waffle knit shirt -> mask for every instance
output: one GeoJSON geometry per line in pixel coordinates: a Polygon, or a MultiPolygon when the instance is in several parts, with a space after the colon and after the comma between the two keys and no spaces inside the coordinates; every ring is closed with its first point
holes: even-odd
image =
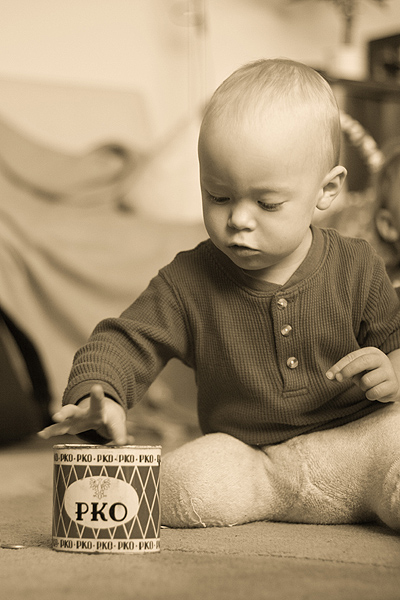
{"type": "Polygon", "coordinates": [[[63,403],[75,403],[89,392],[93,383],[100,382],[107,393],[127,409],[136,404],[168,361],[175,356],[194,369],[198,390],[198,416],[203,433],[224,432],[252,445],[275,444],[301,434],[335,427],[360,418],[385,405],[367,400],[363,391],[349,381],[340,382],[327,380],[325,372],[349,352],[368,346],[378,347],[386,354],[400,347],[400,307],[397,295],[387,276],[383,262],[365,240],[341,237],[335,230],[312,227],[313,242],[306,258],[289,280],[282,286],[253,279],[233,263],[207,239],[192,250],[180,253],[152,279],[148,287],[119,318],[107,318],[97,326],[87,344],[76,353],[63,403]]]}

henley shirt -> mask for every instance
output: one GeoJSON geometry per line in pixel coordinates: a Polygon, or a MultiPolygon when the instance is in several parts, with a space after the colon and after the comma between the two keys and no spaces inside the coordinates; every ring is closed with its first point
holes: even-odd
{"type": "Polygon", "coordinates": [[[169,360],[174,357],[194,369],[198,391],[198,415],[202,433],[225,432],[253,446],[280,443],[298,435],[335,427],[360,418],[382,407],[382,403],[368,401],[360,388],[348,380],[342,382],[327,380],[326,371],[345,355],[362,347],[375,346],[386,354],[400,347],[400,306],[397,294],[386,273],[383,261],[365,240],[342,237],[335,230],[312,227],[313,241],[306,258],[289,280],[282,286],[254,279],[238,267],[208,239],[193,249],[180,253],[152,279],[148,287],[119,318],[104,319],[95,329],[87,344],[76,353],[63,403],[75,403],[89,392],[94,383],[101,383],[106,393],[127,409],[135,405],[169,360]]]}

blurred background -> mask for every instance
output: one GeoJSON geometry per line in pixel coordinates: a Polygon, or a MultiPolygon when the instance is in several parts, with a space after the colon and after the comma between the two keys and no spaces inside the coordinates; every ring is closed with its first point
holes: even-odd
{"type": "MultiPolygon", "coordinates": [[[[398,152],[400,133],[400,1],[392,0],[71,0],[0,0],[2,31],[0,38],[0,321],[0,444],[20,439],[40,428],[60,405],[73,356],[101,318],[117,315],[143,290],[152,276],[181,249],[190,248],[204,238],[196,155],[197,134],[204,105],[216,87],[239,65],[260,58],[286,57],[306,63],[320,71],[331,84],[342,111],[343,162],[349,170],[348,185],[330,214],[314,217],[317,223],[336,227],[346,234],[366,237],[382,252],[392,278],[396,282],[400,252],[397,244],[396,223],[388,219],[400,204],[398,152]],[[389,211],[389,199],[396,207],[389,211]]],[[[194,378],[183,366],[172,364],[158,379],[133,419],[133,428],[156,432],[160,439],[185,439],[196,434],[194,378]]]]}

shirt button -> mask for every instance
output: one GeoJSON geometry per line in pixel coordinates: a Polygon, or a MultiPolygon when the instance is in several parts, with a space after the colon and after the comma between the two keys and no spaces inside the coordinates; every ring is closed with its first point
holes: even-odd
{"type": "Polygon", "coordinates": [[[288,324],[281,329],[281,332],[282,336],[287,337],[289,336],[291,331],[292,331],[292,327],[288,324]]]}
{"type": "Polygon", "coordinates": [[[295,357],[290,357],[289,359],[288,357],[287,364],[288,368],[293,369],[297,368],[298,366],[298,359],[295,357]]]}
{"type": "Polygon", "coordinates": [[[279,309],[283,309],[287,307],[287,300],[284,298],[279,298],[277,301],[277,305],[279,309]]]}

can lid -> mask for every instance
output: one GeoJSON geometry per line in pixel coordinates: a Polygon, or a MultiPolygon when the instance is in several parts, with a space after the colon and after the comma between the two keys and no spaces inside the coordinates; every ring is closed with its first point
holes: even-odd
{"type": "Polygon", "coordinates": [[[53,449],[83,449],[81,448],[88,449],[101,449],[103,450],[110,449],[162,449],[162,445],[108,445],[110,444],[104,445],[76,444],[56,444],[58,445],[53,445],[53,449]]]}
{"type": "Polygon", "coordinates": [[[25,549],[25,546],[21,544],[7,544],[3,543],[5,544],[0,544],[0,547],[4,549],[15,549],[13,550],[25,549]]]}

